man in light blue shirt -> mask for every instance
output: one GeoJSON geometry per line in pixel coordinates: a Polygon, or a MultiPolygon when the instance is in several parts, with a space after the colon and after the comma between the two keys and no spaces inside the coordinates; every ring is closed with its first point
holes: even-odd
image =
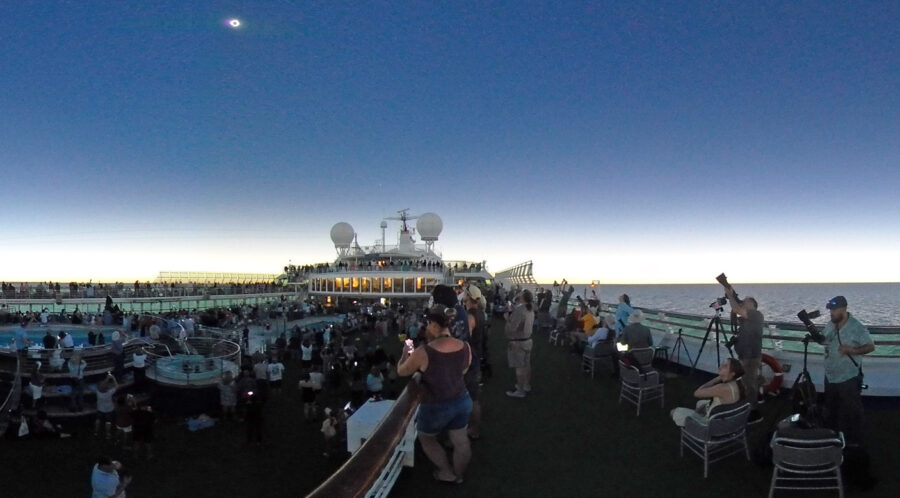
{"type": "Polygon", "coordinates": [[[824,327],[820,341],[824,346],[826,425],[831,428],[843,432],[848,450],[861,454],[865,453],[862,442],[863,426],[863,408],[861,398],[861,392],[863,379],[862,364],[862,356],[874,351],[875,347],[870,335],[865,326],[847,312],[847,300],[842,296],[836,296],[827,303],[826,307],[830,312],[830,322],[824,327]]]}
{"type": "Polygon", "coordinates": [[[27,328],[31,322],[31,320],[23,320],[20,325],[14,332],[15,349],[19,352],[24,352],[31,343],[33,342],[28,339],[27,328]]]}
{"type": "Polygon", "coordinates": [[[623,294],[618,297],[619,303],[616,310],[615,331],[617,336],[621,335],[623,330],[628,324],[629,318],[634,311],[630,303],[630,298],[627,294],[623,294]]]}

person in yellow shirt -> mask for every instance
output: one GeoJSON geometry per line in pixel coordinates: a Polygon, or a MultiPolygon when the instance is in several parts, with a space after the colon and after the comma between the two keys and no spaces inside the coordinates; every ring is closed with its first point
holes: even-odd
{"type": "Polygon", "coordinates": [[[575,352],[582,352],[586,343],[588,342],[588,338],[594,334],[599,327],[599,322],[591,309],[586,306],[582,306],[581,310],[582,314],[581,318],[579,319],[580,329],[576,328],[574,332],[572,332],[571,336],[573,348],[575,352]]]}
{"type": "Polygon", "coordinates": [[[597,329],[598,322],[596,317],[590,308],[585,307],[583,313],[582,321],[583,325],[583,331],[587,337],[592,336],[597,329]]]}

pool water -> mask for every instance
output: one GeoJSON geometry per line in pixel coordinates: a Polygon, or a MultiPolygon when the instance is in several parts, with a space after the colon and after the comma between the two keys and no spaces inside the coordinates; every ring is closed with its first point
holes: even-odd
{"type": "MultiPolygon", "coordinates": [[[[64,331],[73,338],[74,345],[86,347],[90,346],[87,336],[89,329],[103,334],[106,345],[111,341],[112,333],[117,330],[121,330],[121,328],[113,327],[100,327],[82,328],[70,326],[37,326],[33,325],[26,329],[28,339],[37,345],[43,345],[43,338],[49,330],[53,336],[58,337],[60,332],[64,331]]],[[[15,331],[19,327],[15,325],[0,328],[0,347],[10,347],[14,341],[15,331]]]]}

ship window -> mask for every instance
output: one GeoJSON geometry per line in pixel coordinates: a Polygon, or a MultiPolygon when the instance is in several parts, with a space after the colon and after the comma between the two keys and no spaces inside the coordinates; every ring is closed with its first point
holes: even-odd
{"type": "Polygon", "coordinates": [[[382,292],[382,278],[377,278],[377,277],[372,279],[372,291],[375,292],[382,292]]]}
{"type": "Polygon", "coordinates": [[[401,278],[393,278],[393,292],[396,293],[402,293],[403,291],[403,279],[401,278]]]}
{"type": "Polygon", "coordinates": [[[371,283],[371,279],[369,278],[362,278],[362,292],[370,292],[371,283]]]}
{"type": "Polygon", "coordinates": [[[353,277],[352,280],[352,291],[357,292],[359,291],[360,279],[357,277],[353,277]]]}
{"type": "Polygon", "coordinates": [[[415,287],[416,292],[423,292],[424,278],[420,277],[416,279],[416,289],[415,287]]]}
{"type": "Polygon", "coordinates": [[[404,292],[411,293],[409,292],[414,292],[414,278],[405,278],[405,283],[404,292]]]}
{"type": "Polygon", "coordinates": [[[392,279],[390,278],[384,278],[384,292],[391,292],[392,290],[392,279]]]}

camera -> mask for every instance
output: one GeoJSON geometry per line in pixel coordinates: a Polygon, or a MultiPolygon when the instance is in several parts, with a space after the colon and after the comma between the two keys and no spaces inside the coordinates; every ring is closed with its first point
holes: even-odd
{"type": "Polygon", "coordinates": [[[723,344],[727,347],[725,348],[731,349],[736,343],[738,339],[738,335],[734,334],[723,344]]]}
{"type": "Polygon", "coordinates": [[[807,341],[811,339],[818,343],[823,342],[824,338],[820,333],[817,327],[811,320],[820,316],[820,312],[817,310],[812,312],[808,312],[804,309],[797,313],[798,319],[805,325],[809,335],[803,340],[807,341]]]}
{"type": "Polygon", "coordinates": [[[727,277],[723,272],[716,277],[717,282],[718,282],[722,285],[727,288],[731,288],[731,285],[727,282],[727,277]]]}
{"type": "Polygon", "coordinates": [[[721,298],[718,298],[709,305],[709,307],[718,310],[720,309],[727,304],[727,298],[723,297],[719,297],[721,298]]]}

